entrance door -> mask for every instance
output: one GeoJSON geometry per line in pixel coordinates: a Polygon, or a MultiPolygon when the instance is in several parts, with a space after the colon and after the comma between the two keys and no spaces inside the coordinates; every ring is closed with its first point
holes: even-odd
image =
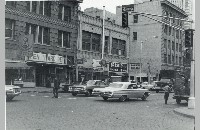
{"type": "Polygon", "coordinates": [[[44,66],[38,66],[40,67],[36,67],[36,86],[39,87],[45,87],[46,85],[46,81],[48,74],[48,67],[47,66],[43,67],[44,66]]]}

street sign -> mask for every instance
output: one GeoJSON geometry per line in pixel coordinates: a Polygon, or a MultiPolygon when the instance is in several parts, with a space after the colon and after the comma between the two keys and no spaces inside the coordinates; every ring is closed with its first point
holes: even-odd
{"type": "Polygon", "coordinates": [[[122,5],[122,12],[125,12],[134,11],[134,4],[130,5],[122,5]]]}

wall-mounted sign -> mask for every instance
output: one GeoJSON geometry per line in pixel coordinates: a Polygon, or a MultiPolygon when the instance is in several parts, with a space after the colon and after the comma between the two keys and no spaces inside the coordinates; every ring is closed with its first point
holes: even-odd
{"type": "Polygon", "coordinates": [[[20,35],[19,38],[19,47],[22,53],[21,54],[21,55],[30,57],[34,54],[32,53],[33,51],[33,34],[30,34],[26,35],[20,35]]]}
{"type": "Polygon", "coordinates": [[[109,64],[109,71],[116,72],[127,72],[127,63],[111,62],[109,64]]]}
{"type": "Polygon", "coordinates": [[[37,53],[33,52],[33,56],[28,59],[31,61],[44,62],[46,62],[46,54],[41,53],[37,53]]]}
{"type": "Polygon", "coordinates": [[[101,67],[100,62],[102,60],[97,60],[93,59],[93,63],[91,64],[93,64],[93,68],[100,67],[101,67]]]}
{"type": "Polygon", "coordinates": [[[104,70],[104,68],[102,67],[95,67],[97,68],[93,68],[93,72],[103,72],[104,70]]]}

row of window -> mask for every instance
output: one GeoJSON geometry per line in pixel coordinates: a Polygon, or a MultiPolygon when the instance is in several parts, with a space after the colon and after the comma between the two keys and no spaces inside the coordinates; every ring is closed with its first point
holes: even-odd
{"type": "MultiPolygon", "coordinates": [[[[26,3],[26,9],[27,11],[43,15],[51,17],[51,8],[52,2],[50,1],[25,1],[26,3]]],[[[60,4],[58,7],[58,19],[69,22],[71,21],[71,7],[69,6],[64,5],[60,4]]],[[[6,1],[6,5],[9,6],[16,7],[16,1],[6,1]]]]}
{"type": "MultiPolygon", "coordinates": [[[[97,34],[85,31],[82,31],[82,50],[92,51],[97,52],[101,52],[102,48],[101,47],[101,35],[99,34],[97,34]]],[[[112,38],[112,48],[111,52],[112,54],[121,55],[125,56],[126,50],[126,41],[114,38],[112,38]]],[[[108,54],[109,50],[109,37],[107,36],[105,36],[105,42],[104,49],[104,53],[108,54]]]]}
{"type": "Polygon", "coordinates": [[[178,44],[178,43],[175,44],[173,40],[172,43],[169,39],[167,43],[167,39],[164,39],[164,47],[167,51],[167,48],[170,50],[176,51],[175,50],[178,52],[182,52],[182,44],[178,44]]]}
{"type": "Polygon", "coordinates": [[[178,30],[173,29],[175,28],[169,27],[168,29],[168,25],[165,25],[164,28],[164,33],[169,35],[170,36],[175,36],[175,32],[176,34],[176,38],[179,39],[179,31],[180,33],[180,37],[181,39],[181,34],[182,32],[178,30]]]}
{"type": "Polygon", "coordinates": [[[167,16],[165,19],[165,20],[170,21],[170,22],[180,26],[184,25],[182,24],[184,23],[180,20],[175,19],[177,16],[175,16],[175,14],[170,13],[167,11],[166,10],[164,15],[167,16]],[[168,17],[174,17],[172,18],[174,19],[171,18],[168,17]]]}
{"type": "MultiPolygon", "coordinates": [[[[44,44],[46,45],[50,45],[50,28],[39,26],[34,24],[26,23],[25,32],[26,35],[31,34],[33,35],[33,39],[34,43],[44,44]]],[[[69,32],[58,30],[58,46],[68,48],[70,48],[70,32],[69,32]]],[[[5,20],[5,37],[8,38],[14,39],[14,28],[15,22],[14,20],[6,19],[5,20]]]]}
{"type": "Polygon", "coordinates": [[[171,55],[166,56],[168,55],[166,54],[164,54],[164,63],[166,63],[176,65],[182,65],[182,58],[177,56],[172,56],[172,57],[171,59],[171,55]],[[175,60],[175,58],[176,58],[176,59],[175,60]]]}

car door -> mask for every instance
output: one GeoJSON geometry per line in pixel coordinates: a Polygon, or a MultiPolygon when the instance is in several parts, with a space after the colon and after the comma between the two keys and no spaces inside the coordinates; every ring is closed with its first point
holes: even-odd
{"type": "Polygon", "coordinates": [[[131,98],[135,98],[137,95],[136,91],[134,89],[136,85],[132,84],[130,84],[127,89],[127,93],[129,96],[127,97],[131,98]]]}
{"type": "Polygon", "coordinates": [[[108,86],[109,85],[107,85],[103,82],[99,82],[99,86],[100,88],[104,88],[108,86]]]}

